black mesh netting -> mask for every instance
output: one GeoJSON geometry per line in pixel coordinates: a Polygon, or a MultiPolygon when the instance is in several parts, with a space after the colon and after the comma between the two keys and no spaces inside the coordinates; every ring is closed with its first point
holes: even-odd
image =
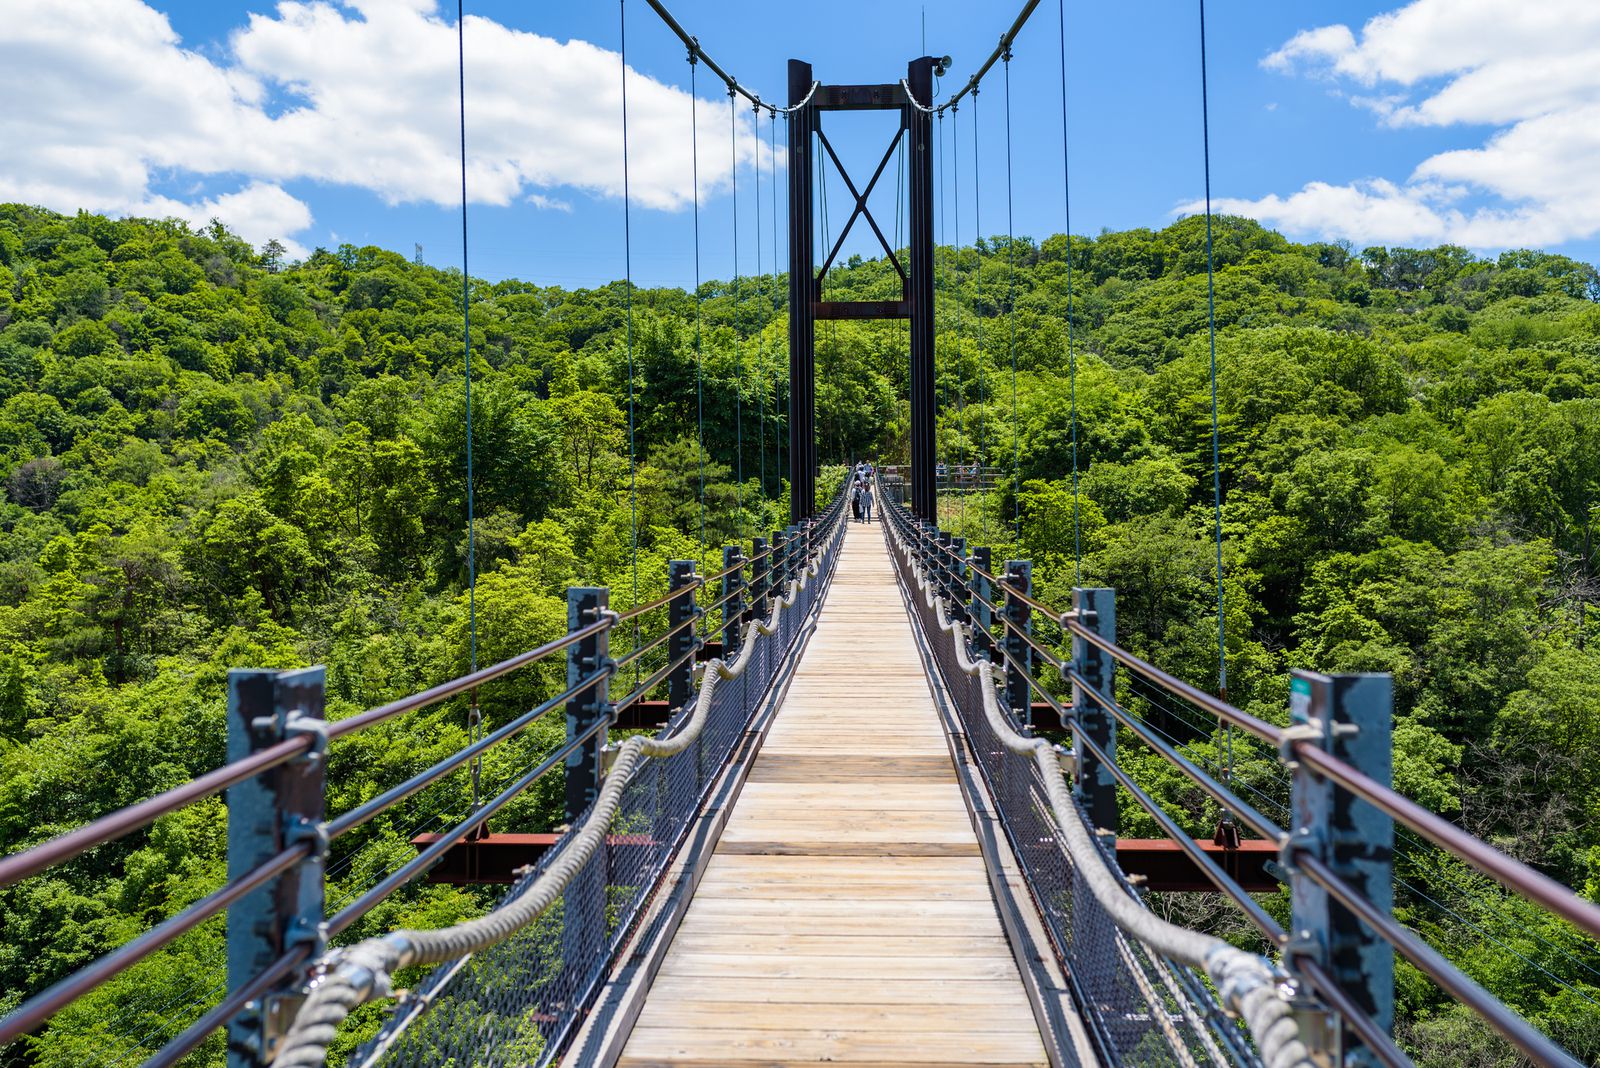
{"type": "MultiPolygon", "coordinates": [[[[685,751],[666,759],[644,759],[625,788],[607,838],[551,909],[508,941],[480,954],[435,968],[351,1062],[433,1068],[483,1068],[548,1064],[575,1033],[617,950],[629,936],[722,769],[745,734],[803,628],[835,560],[837,541],[830,538],[823,550],[819,575],[801,590],[794,605],[779,612],[775,634],[758,638],[751,661],[738,678],[718,681],[703,732],[685,751]]],[[[515,884],[507,896],[517,895],[561,854],[557,845],[515,884]]]]}
{"type": "MultiPolygon", "coordinates": [[[[1259,1065],[1259,1059],[1239,1028],[1222,1012],[1207,986],[1189,969],[1149,953],[1142,944],[1125,936],[1095,899],[1056,834],[1055,825],[1034,758],[1013,753],[1001,744],[984,713],[980,679],[959,670],[953,636],[939,628],[936,608],[928,607],[907,561],[891,544],[891,554],[909,592],[926,641],[1036,904],[1048,930],[1056,954],[1071,981],[1084,1020],[1109,1063],[1138,1066],[1259,1065]]],[[[1114,871],[1116,858],[1106,851],[1114,871]]]]}

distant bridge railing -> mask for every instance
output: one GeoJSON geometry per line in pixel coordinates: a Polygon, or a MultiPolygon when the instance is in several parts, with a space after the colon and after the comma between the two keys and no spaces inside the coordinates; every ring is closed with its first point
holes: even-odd
{"type": "MultiPolygon", "coordinates": [[[[1410,1068],[1412,1062],[1393,1040],[1395,951],[1479,1016],[1534,1065],[1579,1068],[1579,1061],[1461,971],[1393,915],[1395,822],[1542,908],[1600,939],[1600,908],[1392,789],[1392,687],[1388,675],[1326,675],[1296,669],[1292,674],[1287,728],[1267,723],[1137,657],[1117,643],[1114,590],[1074,588],[1072,609],[1063,610],[1034,597],[1031,562],[1015,559],[996,570],[987,550],[915,517],[888,495],[884,512],[904,575],[931,588],[933,605],[914,597],[943,682],[953,697],[1076,994],[1110,1062],[1145,1056],[1158,1035],[1172,1049],[1171,1063],[1258,1063],[1190,970],[1139,957],[1086,898],[1052,826],[1036,770],[1007,757],[983,719],[978,682],[961,669],[940,622],[971,638],[962,654],[990,662],[1004,681],[997,696],[1012,727],[1023,735],[1056,728],[1071,740],[1059,748],[1080,813],[1096,828],[1108,862],[1150,859],[1117,841],[1119,791],[1148,813],[1203,880],[1235,905],[1278,955],[1315,1063],[1410,1068]],[[1115,696],[1119,665],[1138,696],[1187,705],[1272,747],[1291,785],[1286,826],[1266,816],[1229,781],[1195,762],[1115,696]],[[1117,760],[1119,733],[1129,734],[1180,772],[1226,813],[1215,842],[1199,843],[1117,760]],[[1292,912],[1287,929],[1250,895],[1240,824],[1270,852],[1264,869],[1289,886],[1292,912]],[[1065,699],[1044,681],[1052,672],[1072,693],[1065,699]]],[[[1147,877],[1128,871],[1126,892],[1138,899],[1147,877]]]]}
{"type": "MultiPolygon", "coordinates": [[[[700,576],[693,561],[671,561],[667,596],[617,613],[604,587],[568,590],[568,631],[554,640],[488,667],[338,721],[324,719],[324,669],[233,671],[228,675],[228,764],[201,777],[0,861],[0,887],[49,873],[95,847],[135,834],[162,817],[225,791],[228,810],[228,874],[224,886],[29,999],[0,1022],[0,1048],[43,1027],[56,1013],[217,916],[227,916],[227,984],[221,1000],[147,1058],[146,1066],[173,1065],[222,1027],[228,1028],[228,1065],[253,1068],[273,1062],[325,947],[394,893],[459,851],[481,844],[488,821],[550,771],[564,769],[566,824],[576,829],[603,788],[613,727],[649,724],[637,714],[651,695],[665,687],[664,736],[670,740],[696,711],[694,743],[668,759],[640,761],[598,850],[580,866],[575,882],[510,953],[500,953],[489,966],[518,974],[514,999],[485,1003],[481,965],[461,957],[435,970],[357,1057],[375,1064],[403,1044],[406,1027],[461,986],[472,1000],[470,1026],[440,1027],[427,1037],[438,1052],[409,1051],[406,1063],[469,1063],[489,1045],[519,1063],[545,1063],[559,1052],[689,828],[707,792],[798,642],[832,565],[843,529],[841,494],[821,515],[753,542],[753,552],[727,546],[722,571],[700,576]],[[325,813],[327,753],[340,740],[455,697],[475,697],[479,687],[560,655],[566,654],[566,688],[380,794],[332,818],[325,813]],[[325,900],[329,844],[460,770],[476,773],[480,757],[564,706],[565,741],[443,833],[418,840],[419,853],[329,916],[325,900]],[[720,655],[740,663],[736,681],[717,686],[711,709],[699,710],[694,674],[723,666],[723,660],[703,661],[714,619],[721,623],[720,655]],[[624,670],[663,658],[667,661],[613,698],[624,670]],[[621,627],[636,639],[630,651],[613,658],[609,642],[621,627]],[[666,630],[646,641],[635,627],[664,613],[666,630]],[[458,1048],[468,1033],[475,1047],[458,1048]]],[[[508,901],[563,858],[573,834],[567,833],[518,873],[508,901]]]]}
{"type": "MultiPolygon", "coordinates": [[[[1004,472],[998,467],[973,463],[938,463],[935,468],[935,486],[939,493],[962,493],[983,492],[992,490],[999,484],[1004,472]]],[[[882,467],[879,473],[890,498],[903,503],[909,476],[909,468],[895,465],[882,467]]]]}

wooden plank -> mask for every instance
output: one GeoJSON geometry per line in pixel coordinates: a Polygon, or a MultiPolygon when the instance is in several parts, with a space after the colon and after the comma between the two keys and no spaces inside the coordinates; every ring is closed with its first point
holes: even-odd
{"type": "Polygon", "coordinates": [[[820,858],[806,862],[788,861],[778,858],[767,860],[734,857],[712,858],[707,867],[707,878],[737,872],[741,877],[754,874],[766,877],[810,879],[819,874],[829,877],[853,873],[870,873],[879,878],[895,875],[913,878],[979,875],[987,874],[981,862],[965,860],[933,860],[887,859],[880,861],[864,862],[856,858],[820,858]]]}
{"type": "Polygon", "coordinates": [[[1000,1006],[1024,1003],[1012,1000],[1007,984],[975,980],[903,979],[890,984],[875,980],[837,978],[826,981],[764,977],[679,977],[660,976],[651,990],[651,1004],[667,1008],[680,1002],[707,999],[748,1004],[753,1017],[765,1014],[767,1004],[820,1004],[969,1005],[1000,1006]]]}
{"type": "Polygon", "coordinates": [[[758,839],[724,841],[717,849],[722,852],[768,855],[795,855],[914,856],[980,856],[982,850],[974,842],[931,842],[915,841],[873,842],[840,842],[827,839],[809,841],[790,839],[758,839]]]}
{"type": "Polygon", "coordinates": [[[924,901],[911,903],[862,895],[836,900],[797,894],[790,899],[777,901],[751,899],[743,903],[709,898],[697,902],[690,915],[738,917],[742,915],[756,917],[766,914],[799,917],[841,916],[877,919],[902,917],[929,923],[959,923],[996,917],[991,903],[988,899],[965,901],[924,901]]]}
{"type": "Polygon", "coordinates": [[[754,782],[814,782],[819,780],[842,781],[891,781],[909,780],[954,782],[954,772],[947,756],[931,756],[915,755],[896,758],[869,756],[763,753],[752,768],[750,778],[754,782]]]}
{"type": "Polygon", "coordinates": [[[917,1065],[1044,1065],[1048,1060],[994,901],[971,820],[878,527],[852,526],[815,632],[618,1063],[633,1066],[784,1065],[836,1061],[860,1068],[917,1065]]]}
{"type": "Polygon", "coordinates": [[[694,1030],[638,1027],[635,1031],[622,1064],[636,1063],[633,1058],[674,1060],[685,1056],[725,1062],[750,1061],[768,1062],[775,1056],[798,1060],[851,1063],[864,1061],[897,1063],[939,1061],[969,1064],[1041,1064],[1045,1062],[1037,1035],[1017,1035],[987,1032],[930,1031],[884,1035],[799,1029],[781,1033],[752,1029],[694,1030]]]}
{"type": "Polygon", "coordinates": [[[737,1028],[780,1031],[810,1029],[880,1033],[903,1031],[938,1031],[984,1032],[1026,1030],[1034,1024],[1028,1005],[1021,1003],[942,1004],[844,1003],[797,1002],[764,1005],[759,1013],[752,1013],[749,1002],[675,999],[670,1006],[648,1007],[639,1019],[639,1026],[737,1028]]]}
{"type": "Polygon", "coordinates": [[[977,935],[961,932],[939,935],[860,934],[856,935],[833,935],[802,933],[771,934],[697,929],[683,935],[679,944],[684,952],[723,954],[728,953],[746,953],[756,955],[817,956],[871,956],[896,954],[916,957],[962,955],[972,959],[1004,958],[1010,956],[1007,942],[1001,934],[977,935]]]}

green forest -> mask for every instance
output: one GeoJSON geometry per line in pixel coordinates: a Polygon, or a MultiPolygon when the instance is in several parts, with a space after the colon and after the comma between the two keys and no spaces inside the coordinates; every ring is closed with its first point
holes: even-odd
{"type": "MultiPolygon", "coordinates": [[[[469,667],[463,277],[375,247],[320,250],[294,264],[274,244],[258,251],[225,229],[1,206],[0,217],[0,851],[13,852],[222,764],[226,669],[327,664],[329,715],[338,718],[462,673],[469,667]]],[[[1600,662],[1594,533],[1600,502],[1600,272],[1557,254],[1296,244],[1243,218],[1215,220],[1216,351],[1229,699],[1283,723],[1289,667],[1394,673],[1396,778],[1399,789],[1592,898],[1600,888],[1600,662]]],[[[1218,682],[1205,220],[1190,217],[1163,229],[984,241],[938,253],[939,459],[997,469],[995,490],[944,499],[945,523],[1005,557],[1033,559],[1041,597],[1065,605],[1075,581],[1116,587],[1121,642],[1207,690],[1218,682]]],[[[660,595],[674,557],[720,566],[721,547],[786,523],[787,279],[762,275],[683,289],[563,289],[525,281],[469,281],[478,662],[498,661],[563,632],[568,584],[609,585],[618,608],[660,595]]],[[[226,810],[214,799],[0,894],[0,1012],[222,884],[226,810]]],[[[1396,910],[1467,971],[1590,1063],[1600,1057],[1600,955],[1591,941],[1402,837],[1396,910]]],[[[222,925],[214,921],[64,1013],[39,1035],[0,1053],[6,1067],[104,1065],[156,1048],[216,999],[223,975],[222,925]]],[[[825,323],[818,326],[817,428],[823,463],[903,460],[908,445],[905,324],[825,323]]],[[[466,743],[465,708],[450,703],[358,735],[331,749],[329,811],[345,811],[466,743]]],[[[471,802],[465,776],[454,776],[337,848],[329,866],[329,906],[351,899],[412,853],[409,836],[459,819],[471,802]]],[[[1518,1065],[1518,1059],[1417,971],[1399,966],[1400,1038],[1423,1068],[1518,1065]]],[[[349,933],[445,923],[483,907],[481,891],[424,884],[390,898],[349,933]]],[[[1204,761],[1226,759],[1215,728],[1124,683],[1127,700],[1204,761]]],[[[1127,766],[1207,836],[1217,816],[1185,782],[1126,743],[1127,766]]],[[[484,689],[490,728],[561,688],[557,662],[484,689]]],[[[827,276],[830,299],[889,298],[900,284],[888,262],[853,259],[827,276]]],[[[486,790],[510,781],[557,742],[558,721],[541,723],[485,762],[486,790]]],[[[560,818],[560,784],[547,778],[496,821],[496,829],[547,830],[560,818]]],[[[1235,781],[1272,798],[1283,786],[1276,758],[1234,739],[1235,781]]],[[[1170,903],[1232,935],[1248,937],[1204,898],[1170,903]]],[[[221,1064],[217,1036],[189,1064],[221,1064]]]]}

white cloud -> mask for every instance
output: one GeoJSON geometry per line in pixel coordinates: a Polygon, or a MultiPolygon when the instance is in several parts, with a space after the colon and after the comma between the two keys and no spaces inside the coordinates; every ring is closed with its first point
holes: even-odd
{"type": "Polygon", "coordinates": [[[306,204],[273,184],[253,182],[239,191],[197,201],[181,201],[165,197],[153,197],[130,209],[130,214],[160,218],[173,217],[182,219],[197,227],[205,226],[213,219],[222,220],[235,232],[258,247],[273,239],[279,240],[291,258],[302,258],[308,253],[303,245],[286,236],[303,231],[312,224],[312,213],[306,204]]]}
{"type": "MultiPolygon", "coordinates": [[[[271,15],[254,14],[231,37],[224,58],[212,60],[185,48],[164,15],[138,0],[0,0],[0,144],[29,147],[0,155],[0,197],[69,210],[169,214],[202,223],[217,216],[252,241],[287,240],[311,226],[310,208],[283,188],[289,182],[310,180],[366,189],[389,203],[457,204],[460,193],[455,26],[443,19],[436,0],[362,0],[279,3],[271,15]],[[235,189],[197,202],[158,195],[160,181],[196,175],[235,189]]],[[[571,203],[548,192],[561,188],[609,198],[622,196],[619,55],[581,41],[560,42],[470,15],[466,21],[468,189],[473,202],[504,205],[526,198],[544,209],[570,210],[571,203]]],[[[690,97],[682,90],[629,71],[632,196],[641,206],[677,211],[692,199],[690,97]]],[[[712,196],[728,186],[732,165],[727,101],[699,101],[700,193],[712,196]]],[[[739,109],[738,162],[748,166],[761,150],[747,110],[739,109]]]]}
{"type": "Polygon", "coordinates": [[[1440,153],[1422,160],[1403,182],[1373,179],[1341,185],[1313,181],[1292,195],[1218,201],[1223,210],[1250,215],[1293,232],[1386,243],[1452,242],[1480,248],[1557,243],[1600,234],[1600,202],[1590,177],[1600,169],[1600,5],[1590,0],[1416,0],[1369,20],[1358,34],[1341,24],[1302,31],[1261,62],[1268,69],[1348,81],[1369,90],[1347,98],[1392,127],[1488,126],[1494,128],[1481,146],[1440,153]],[[1468,209],[1459,205],[1467,193],[1479,201],[1468,209]]]}

